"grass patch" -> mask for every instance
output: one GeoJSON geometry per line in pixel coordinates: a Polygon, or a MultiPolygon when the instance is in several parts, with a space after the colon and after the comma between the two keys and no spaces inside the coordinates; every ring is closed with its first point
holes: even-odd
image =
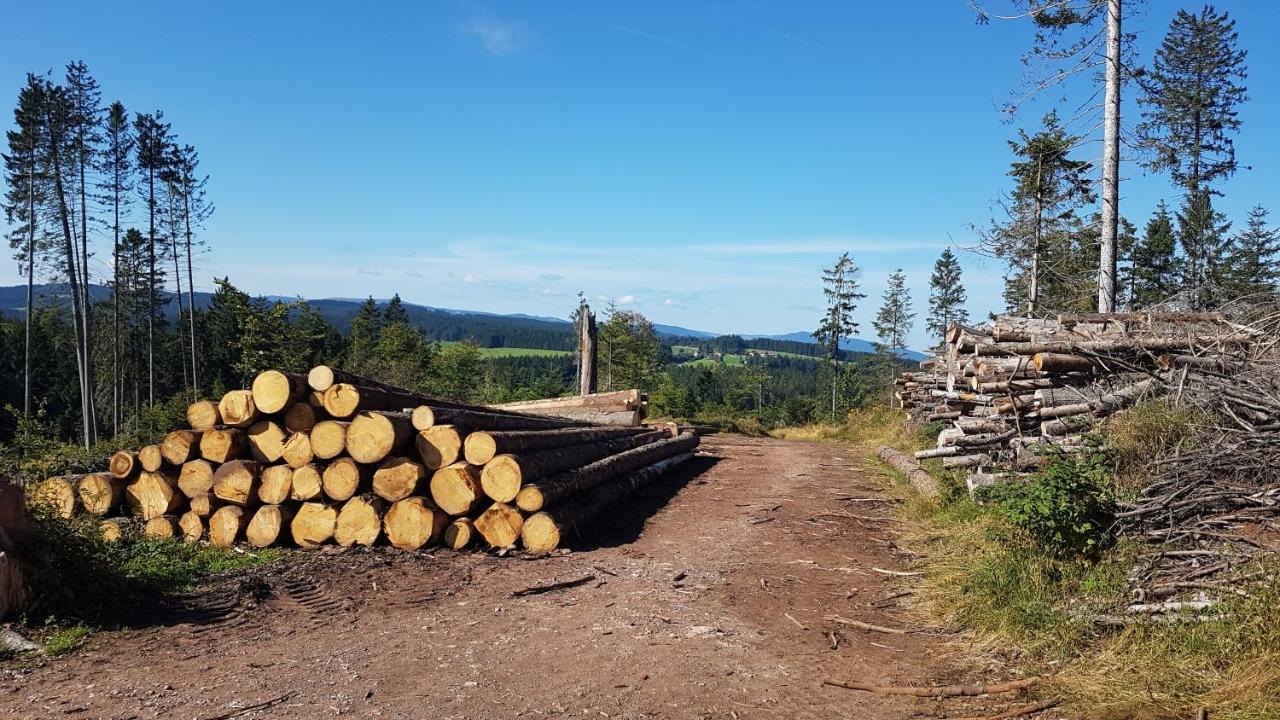
{"type": "Polygon", "coordinates": [[[57,656],[70,653],[80,648],[92,633],[92,629],[83,624],[78,623],[57,629],[42,642],[42,650],[46,656],[57,656]]]}
{"type": "Polygon", "coordinates": [[[843,423],[827,423],[779,429],[772,431],[771,435],[781,439],[834,441],[862,445],[889,445],[905,451],[918,449],[931,442],[922,435],[930,428],[913,431],[905,427],[903,411],[878,405],[850,411],[843,423]]]}
{"type": "Polygon", "coordinates": [[[1207,425],[1207,418],[1195,409],[1174,405],[1164,400],[1154,400],[1141,403],[1113,417],[1108,423],[1107,436],[1115,466],[1115,481],[1117,492],[1123,495],[1131,495],[1139,490],[1149,478],[1151,461],[1181,447],[1194,446],[1199,430],[1207,425]]]}

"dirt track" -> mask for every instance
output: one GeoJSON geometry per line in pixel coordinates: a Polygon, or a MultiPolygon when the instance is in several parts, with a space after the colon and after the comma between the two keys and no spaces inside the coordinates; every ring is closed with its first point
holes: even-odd
{"type": "Polygon", "coordinates": [[[909,622],[891,600],[893,579],[872,569],[902,569],[879,471],[863,454],[838,446],[735,437],[710,437],[694,468],[649,493],[626,515],[597,526],[572,553],[532,561],[442,550],[429,555],[388,551],[315,554],[282,570],[228,577],[195,601],[196,614],[169,617],[170,624],[98,636],[89,649],[0,681],[0,716],[32,718],[216,718],[264,701],[280,700],[270,707],[234,715],[243,718],[383,717],[388,718],[486,718],[560,716],[628,718],[902,718],[924,709],[913,701],[821,686],[823,677],[916,685],[939,678],[929,659],[940,642],[927,635],[890,635],[845,628],[822,618],[833,614],[897,628],[909,622]],[[513,598],[513,590],[592,576],[583,586],[513,598]]]}

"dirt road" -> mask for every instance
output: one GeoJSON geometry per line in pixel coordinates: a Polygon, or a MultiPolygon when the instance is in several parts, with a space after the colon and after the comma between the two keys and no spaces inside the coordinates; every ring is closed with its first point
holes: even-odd
{"type": "Polygon", "coordinates": [[[696,467],[653,490],[624,515],[592,529],[590,540],[568,553],[535,561],[447,551],[413,555],[390,550],[314,554],[285,567],[227,577],[194,601],[194,614],[172,616],[167,625],[99,635],[85,651],[0,680],[0,718],[312,718],[330,716],[401,718],[501,718],[546,716],[632,718],[902,718],[922,709],[918,701],[823,687],[823,677],[905,684],[936,680],[929,661],[940,642],[925,634],[897,635],[856,630],[823,619],[831,614],[897,628],[910,622],[891,599],[893,578],[872,569],[902,570],[880,472],[864,454],[836,446],[730,436],[706,438],[696,467]],[[577,587],[513,597],[522,588],[585,578],[577,587]]]}

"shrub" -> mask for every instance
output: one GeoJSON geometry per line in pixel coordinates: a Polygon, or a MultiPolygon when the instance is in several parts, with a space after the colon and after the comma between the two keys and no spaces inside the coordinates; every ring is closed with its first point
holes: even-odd
{"type": "Polygon", "coordinates": [[[1014,526],[1026,532],[1033,541],[1049,553],[1059,556],[1096,556],[1114,542],[1112,528],[1115,518],[1115,505],[1110,486],[1110,460],[1093,439],[1091,452],[1080,458],[1061,455],[1052,461],[1035,480],[1028,483],[1006,483],[983,489],[981,497],[993,505],[997,512],[1014,526]]]}

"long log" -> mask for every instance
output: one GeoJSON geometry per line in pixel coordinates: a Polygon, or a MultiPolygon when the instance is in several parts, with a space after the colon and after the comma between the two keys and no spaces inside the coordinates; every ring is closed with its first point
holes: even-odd
{"type": "Polygon", "coordinates": [[[567,428],[556,430],[534,431],[484,431],[474,432],[467,436],[465,444],[465,458],[473,464],[482,465],[498,454],[563,447],[583,443],[604,441],[648,431],[640,428],[567,428]]]}
{"type": "Polygon", "coordinates": [[[517,495],[516,502],[520,509],[529,512],[536,512],[562,499],[608,481],[636,471],[645,466],[674,455],[692,451],[699,445],[698,436],[692,433],[684,433],[677,437],[638,447],[603,459],[569,472],[564,473],[524,486],[517,495]]]}
{"type": "Polygon", "coordinates": [[[1081,352],[1100,353],[1138,352],[1143,351],[1154,352],[1187,350],[1218,345],[1241,346],[1250,344],[1255,338],[1249,333],[1232,333],[1219,335],[1187,337],[1132,337],[1110,340],[1059,341],[1003,343],[979,346],[975,351],[978,355],[1033,355],[1040,353],[1076,354],[1081,352]]]}
{"type": "Polygon", "coordinates": [[[340,546],[349,547],[353,545],[372,546],[382,534],[382,520],[388,506],[386,501],[372,494],[367,494],[350,498],[343,506],[338,515],[335,532],[335,540],[340,546]]]}
{"type": "Polygon", "coordinates": [[[523,516],[519,510],[504,503],[493,503],[486,510],[473,520],[473,528],[491,547],[497,549],[511,547],[520,536],[524,520],[523,516]]]}
{"type": "Polygon", "coordinates": [[[201,432],[205,431],[223,423],[217,402],[207,400],[203,400],[188,405],[186,413],[189,427],[193,430],[201,432]]]}
{"type": "Polygon", "coordinates": [[[350,417],[358,410],[402,410],[415,408],[420,405],[442,408],[498,412],[513,415],[521,414],[472,405],[427,395],[383,383],[370,378],[343,371],[327,366],[316,366],[308,373],[308,383],[312,389],[326,395],[323,405],[327,411],[330,401],[327,396],[337,385],[347,385],[346,389],[334,394],[342,399],[331,401],[348,411],[343,415],[333,415],[340,418],[350,417]],[[357,407],[349,407],[353,401],[357,407]]]}
{"type": "Polygon", "coordinates": [[[314,548],[332,539],[336,530],[338,511],[333,507],[319,502],[304,502],[297,509],[290,523],[290,534],[295,543],[301,548],[314,548]]]}
{"type": "Polygon", "coordinates": [[[201,455],[204,459],[214,463],[222,463],[242,457],[246,451],[246,441],[242,430],[235,428],[213,428],[203,432],[200,444],[201,455]]]}
{"type": "Polygon", "coordinates": [[[103,516],[108,514],[122,503],[124,497],[125,481],[108,473],[91,473],[83,476],[76,483],[76,491],[81,507],[89,514],[103,516]]]}
{"type": "Polygon", "coordinates": [[[414,427],[409,413],[401,412],[382,412],[364,411],[354,417],[346,431],[346,449],[351,458],[361,463],[370,464],[377,463],[394,454],[399,455],[405,452],[413,441],[414,435],[414,427]]]}
{"type": "Polygon", "coordinates": [[[614,411],[587,409],[578,410],[572,409],[558,409],[553,411],[548,411],[549,416],[573,423],[600,426],[625,427],[638,427],[646,417],[643,409],[614,411]]]}
{"type": "Polygon", "coordinates": [[[350,457],[340,457],[331,462],[324,470],[322,476],[322,486],[325,497],[334,502],[340,503],[345,502],[359,492],[367,488],[373,472],[370,467],[360,464],[350,457]]]}
{"type": "Polygon", "coordinates": [[[255,422],[259,414],[251,390],[233,390],[226,393],[219,402],[218,409],[224,425],[232,427],[247,428],[255,422]]]}
{"type": "Polygon", "coordinates": [[[257,490],[261,466],[258,462],[249,460],[234,460],[219,466],[214,474],[213,494],[223,502],[242,507],[257,502],[257,490]]]}
{"type": "Polygon", "coordinates": [[[284,530],[291,522],[296,511],[292,506],[272,505],[263,505],[256,510],[245,531],[247,542],[256,547],[266,547],[277,544],[285,535],[284,530]]]}
{"type": "Polygon", "coordinates": [[[436,408],[426,405],[420,405],[412,411],[412,420],[416,430],[425,430],[436,425],[447,424],[469,429],[502,430],[538,430],[577,426],[582,423],[551,417],[523,416],[494,412],[462,409],[436,408]]]}
{"type": "Polygon", "coordinates": [[[407,457],[391,457],[384,460],[373,473],[372,488],[374,494],[390,502],[396,502],[411,496],[417,492],[421,483],[427,478],[428,472],[425,466],[407,457]]]}
{"type": "Polygon", "coordinates": [[[877,457],[882,461],[905,476],[909,483],[923,496],[930,499],[935,499],[939,497],[939,490],[936,482],[931,475],[923,470],[914,459],[895,449],[887,446],[880,446],[877,450],[877,457]]]}
{"type": "Polygon", "coordinates": [[[345,451],[346,443],[346,434],[350,423],[345,421],[325,420],[316,424],[311,431],[309,437],[313,453],[317,459],[327,460],[337,457],[345,451]]]}
{"type": "Polygon", "coordinates": [[[584,408],[610,410],[633,410],[640,407],[643,397],[638,389],[629,389],[602,393],[512,402],[493,405],[495,408],[525,412],[541,413],[561,409],[580,409],[584,408]]]}
{"type": "Polygon", "coordinates": [[[582,496],[530,516],[522,524],[520,535],[526,551],[537,553],[547,553],[556,549],[569,531],[580,531],[615,505],[642,487],[689,460],[695,455],[691,452],[684,452],[648,465],[620,480],[595,487],[582,496]]]}
{"type": "Polygon", "coordinates": [[[496,502],[511,502],[524,484],[531,483],[558,473],[578,468],[616,454],[672,436],[665,430],[654,430],[608,441],[584,443],[545,450],[495,456],[484,465],[481,474],[481,485],[486,495],[496,502]]]}
{"type": "Polygon", "coordinates": [[[161,444],[161,453],[164,460],[173,465],[179,466],[199,456],[199,445],[201,434],[192,430],[177,430],[167,433],[161,444]]]}
{"type": "Polygon", "coordinates": [[[1060,353],[1042,352],[1035,354],[1032,358],[1032,364],[1038,371],[1056,373],[1079,372],[1086,372],[1103,365],[1098,359],[1093,357],[1060,353]]]}
{"type": "Polygon", "coordinates": [[[251,392],[255,405],[260,412],[270,414],[281,412],[294,403],[301,399],[308,388],[306,378],[302,375],[271,369],[258,374],[251,385],[251,392]]]}
{"type": "Polygon", "coordinates": [[[413,496],[396,502],[387,510],[383,520],[383,530],[389,542],[395,547],[408,550],[416,550],[439,539],[448,523],[447,515],[434,506],[429,499],[421,496],[413,496]]]}
{"type": "Polygon", "coordinates": [[[144,471],[131,483],[126,488],[126,500],[134,514],[145,520],[172,513],[179,509],[182,497],[173,478],[165,472],[150,472],[144,471]]]}

